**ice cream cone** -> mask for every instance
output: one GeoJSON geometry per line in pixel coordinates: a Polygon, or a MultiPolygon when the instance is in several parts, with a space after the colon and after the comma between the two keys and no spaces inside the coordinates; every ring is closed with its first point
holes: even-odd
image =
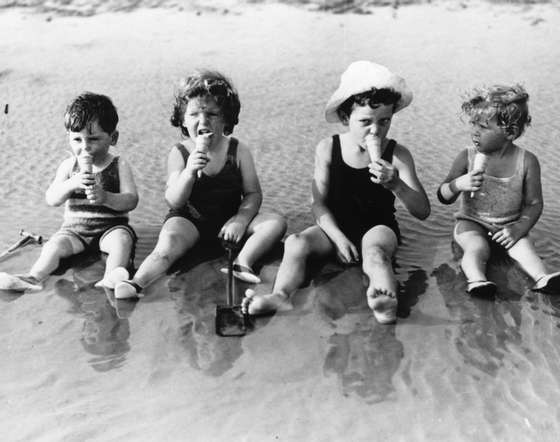
{"type": "Polygon", "coordinates": [[[79,167],[81,172],[92,173],[92,165],[93,159],[92,155],[85,153],[83,153],[77,157],[79,167]]]}
{"type": "MultiPolygon", "coordinates": [[[[209,149],[209,147],[211,143],[212,138],[211,138],[213,134],[209,132],[197,136],[195,142],[195,149],[200,152],[207,153],[209,149]]],[[[198,170],[197,175],[199,179],[202,175],[202,170],[198,170]]]]}
{"type": "MultiPolygon", "coordinates": [[[[473,162],[473,169],[471,170],[478,172],[485,172],[487,165],[488,160],[488,156],[485,154],[481,152],[477,152],[475,155],[473,162]]],[[[470,195],[472,199],[473,198],[475,193],[473,190],[470,195]]]]}
{"type": "Polygon", "coordinates": [[[381,141],[378,137],[370,136],[366,136],[366,144],[369,155],[372,163],[382,158],[382,145],[381,141]]]}

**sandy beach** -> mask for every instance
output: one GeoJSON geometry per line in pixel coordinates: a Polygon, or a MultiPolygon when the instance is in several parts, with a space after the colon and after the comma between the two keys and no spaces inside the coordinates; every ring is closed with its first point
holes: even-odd
{"type": "MultiPolygon", "coordinates": [[[[560,271],[560,218],[558,153],[560,98],[555,92],[560,85],[560,9],[555,4],[502,5],[480,2],[439,2],[398,8],[380,7],[367,14],[333,14],[290,5],[218,2],[215,9],[156,7],[81,16],[6,7],[0,10],[0,111],[0,143],[3,152],[0,179],[0,250],[16,241],[21,227],[49,238],[61,224],[63,208],[47,207],[43,196],[59,163],[69,154],[62,118],[67,101],[85,89],[110,95],[118,109],[120,137],[115,151],[132,163],[141,201],[130,217],[139,237],[136,265],[152,250],[166,207],[163,197],[168,151],[180,135],[169,123],[174,87],[178,79],[196,67],[211,67],[229,74],[239,91],[243,108],[234,135],[251,146],[264,192],[263,210],[285,214],[292,233],[312,223],[309,206],[314,147],[320,139],[343,129],[324,122],[323,107],[349,62],[363,58],[383,63],[406,78],[415,95],[412,105],[394,118],[390,135],[410,149],[433,207],[430,219],[421,223],[396,206],[404,239],[396,260],[400,285],[399,322],[391,326],[378,326],[367,307],[359,270],[328,265],[294,296],[295,310],[257,321],[255,329],[244,338],[219,338],[214,333],[215,305],[225,299],[224,256],[192,257],[148,289],[139,303],[120,301],[92,285],[102,276],[103,264],[96,257],[72,261],[49,280],[42,292],[22,295],[0,291],[0,414],[3,418],[2,440],[9,441],[513,441],[557,441],[560,437],[560,298],[532,293],[530,279],[505,258],[492,260],[488,275],[500,286],[495,302],[469,298],[451,238],[455,206],[441,206],[434,195],[457,152],[469,143],[468,127],[458,118],[462,92],[478,84],[522,82],[529,92],[533,122],[518,143],[539,156],[546,209],[530,235],[548,267],[560,271]]],[[[39,255],[40,247],[31,245],[0,261],[0,272],[24,272],[39,255]]],[[[280,261],[275,255],[262,264],[260,292],[270,289],[280,261]]],[[[238,295],[247,287],[237,283],[238,295]]]]}

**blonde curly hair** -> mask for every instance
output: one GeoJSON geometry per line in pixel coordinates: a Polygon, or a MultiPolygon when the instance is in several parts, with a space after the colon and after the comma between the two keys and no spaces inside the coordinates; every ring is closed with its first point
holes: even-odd
{"type": "Polygon", "coordinates": [[[504,128],[508,134],[514,134],[517,139],[524,131],[526,127],[530,125],[531,119],[528,108],[528,102],[529,96],[524,87],[518,83],[512,86],[500,85],[487,86],[475,89],[465,96],[461,108],[464,115],[466,115],[471,123],[490,120],[495,118],[498,125],[504,128]]]}

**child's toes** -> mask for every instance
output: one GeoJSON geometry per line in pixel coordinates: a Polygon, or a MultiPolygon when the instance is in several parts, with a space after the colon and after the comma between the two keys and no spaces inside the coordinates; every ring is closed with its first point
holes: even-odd
{"type": "Polygon", "coordinates": [[[391,293],[385,290],[376,289],[372,295],[368,297],[368,304],[372,310],[375,318],[381,324],[390,324],[395,322],[398,302],[394,293],[391,293]]]}

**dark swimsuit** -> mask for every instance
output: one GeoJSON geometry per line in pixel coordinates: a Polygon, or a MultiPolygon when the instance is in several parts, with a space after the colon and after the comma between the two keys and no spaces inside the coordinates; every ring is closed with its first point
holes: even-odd
{"type": "MultiPolygon", "coordinates": [[[[203,172],[194,184],[187,204],[182,209],[170,209],[164,221],[177,216],[182,217],[193,223],[199,232],[203,240],[215,239],[223,226],[229,219],[237,213],[243,196],[243,188],[241,172],[237,163],[237,154],[238,140],[232,137],[229,143],[226,161],[220,172],[212,176],[207,175],[203,172]]],[[[189,155],[188,150],[181,144],[176,145],[186,165],[189,155]]]]}
{"type": "MultiPolygon", "coordinates": [[[[334,135],[332,142],[332,153],[329,186],[327,201],[327,206],[332,213],[342,232],[361,250],[361,239],[366,232],[376,225],[384,225],[392,229],[400,242],[400,231],[395,217],[394,194],[379,184],[374,183],[370,180],[371,176],[368,167],[358,169],[348,165],[343,161],[339,135],[334,135]]],[[[381,158],[390,163],[392,162],[394,148],[396,144],[395,140],[390,140],[381,158]]]]}

